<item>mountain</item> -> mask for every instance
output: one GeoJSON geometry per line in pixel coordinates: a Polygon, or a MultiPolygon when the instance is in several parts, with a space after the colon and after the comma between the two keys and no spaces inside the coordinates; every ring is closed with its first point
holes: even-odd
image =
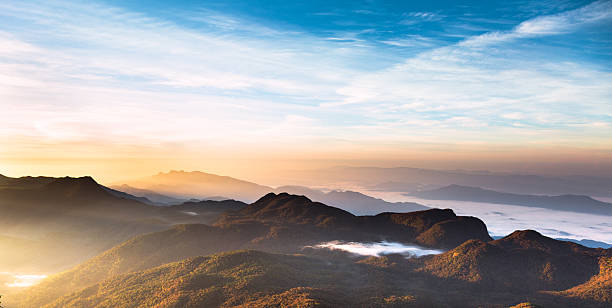
{"type": "Polygon", "coordinates": [[[178,198],[172,197],[157,193],[153,191],[144,189],[140,189],[132,187],[124,184],[120,185],[110,186],[111,189],[129,194],[130,195],[142,198],[147,200],[149,204],[158,205],[168,205],[179,204],[188,201],[187,199],[178,198]]]}
{"type": "Polygon", "coordinates": [[[420,302],[412,296],[394,296],[393,290],[386,290],[377,276],[385,275],[384,271],[361,264],[345,262],[332,266],[325,260],[294,255],[281,255],[247,250],[196,257],[147,270],[116,276],[74,293],[62,297],[45,307],[82,307],[86,306],[127,307],[296,307],[352,307],[361,306],[376,307],[389,306],[384,303],[394,303],[396,307],[417,307],[420,302]],[[370,286],[380,287],[382,291],[373,291],[370,286]]]}
{"type": "Polygon", "coordinates": [[[151,191],[178,199],[208,199],[211,197],[222,196],[226,198],[238,200],[246,202],[252,202],[269,192],[273,191],[272,188],[241,180],[226,176],[222,176],[196,171],[191,172],[179,171],[171,171],[167,173],[161,172],[155,175],[118,184],[120,186],[124,184],[134,188],[151,191]]]}
{"type": "MultiPolygon", "coordinates": [[[[609,305],[612,280],[610,269],[612,250],[587,248],[578,244],[551,239],[531,230],[515,231],[515,232],[501,239],[486,243],[478,240],[470,240],[455,248],[440,255],[424,257],[419,271],[430,273],[452,284],[463,285],[469,290],[483,292],[504,292],[512,294],[530,294],[529,299],[551,306],[588,307],[603,307],[609,305]]],[[[496,297],[503,297],[497,293],[496,297]]]]}
{"type": "Polygon", "coordinates": [[[456,185],[451,185],[439,189],[417,192],[410,195],[425,199],[440,200],[452,200],[516,205],[545,208],[549,209],[612,216],[612,204],[599,201],[587,196],[575,195],[546,196],[534,195],[524,195],[499,192],[476,187],[471,187],[456,185]]]}
{"type": "Polygon", "coordinates": [[[269,193],[256,202],[238,211],[225,213],[214,225],[223,226],[255,222],[276,225],[278,235],[282,231],[288,229],[285,224],[298,225],[315,238],[321,241],[328,238],[332,240],[378,241],[383,240],[417,243],[430,247],[447,247],[459,244],[470,238],[476,238],[484,240],[490,240],[486,227],[482,221],[473,217],[456,216],[451,209],[434,209],[405,213],[383,213],[373,216],[356,216],[346,211],[317,202],[312,201],[304,196],[290,195],[286,193],[275,194],[269,193]],[[333,231],[331,238],[329,232],[333,231]]]}
{"type": "Polygon", "coordinates": [[[163,230],[177,223],[211,223],[225,210],[234,210],[245,204],[236,201],[218,202],[213,201],[196,205],[190,204],[174,207],[163,207],[153,206],[140,202],[138,198],[121,193],[100,185],[90,177],[73,178],[31,177],[16,178],[2,177],[0,183],[0,222],[2,228],[0,235],[15,239],[0,241],[0,251],[10,251],[14,257],[0,259],[0,268],[41,272],[56,271],[78,263],[138,234],[163,230]]]}
{"type": "MultiPolygon", "coordinates": [[[[407,258],[397,255],[378,257],[351,257],[344,255],[317,255],[307,254],[293,255],[244,250],[194,257],[149,268],[125,270],[123,274],[117,274],[54,299],[44,307],[115,307],[138,306],[199,307],[509,307],[606,307],[610,302],[610,251],[590,249],[544,237],[532,231],[518,231],[503,239],[487,243],[477,240],[471,240],[441,255],[418,258],[407,258]],[[571,264],[576,268],[563,268],[571,264]]],[[[34,287],[25,296],[36,298],[42,288],[34,287]]],[[[25,302],[31,306],[38,302],[25,302]]]]}
{"type": "Polygon", "coordinates": [[[612,197],[612,177],[576,176],[547,176],[524,174],[496,173],[485,171],[437,170],[403,167],[388,168],[370,167],[335,167],[322,169],[297,172],[293,172],[294,182],[309,183],[325,186],[334,186],[340,183],[346,183],[372,190],[412,193],[421,190],[429,190],[454,184],[477,187],[519,194],[553,195],[572,194],[602,197],[612,197]]]}
{"type": "Polygon", "coordinates": [[[484,224],[477,219],[457,216],[450,210],[431,210],[409,213],[385,213],[374,216],[355,216],[343,210],[312,201],[303,196],[270,193],[256,202],[237,211],[226,212],[211,226],[199,224],[178,225],[168,230],[141,235],[116,246],[76,267],[46,279],[23,294],[24,306],[41,306],[69,293],[120,274],[144,270],[170,262],[174,262],[187,258],[240,249],[255,249],[277,253],[303,253],[304,247],[332,240],[355,241],[373,241],[388,240],[409,243],[420,242],[431,247],[451,247],[471,238],[490,240],[484,224]],[[449,222],[456,222],[454,226],[465,225],[458,230],[447,226],[449,222]]]}
{"type": "Polygon", "coordinates": [[[408,212],[428,209],[428,207],[416,203],[408,202],[389,202],[376,198],[368,196],[358,192],[333,190],[328,192],[325,192],[301,186],[282,186],[275,189],[275,192],[280,193],[284,192],[297,195],[304,195],[312,200],[320,202],[343,209],[350,212],[355,215],[373,215],[385,212],[408,212]]]}
{"type": "Polygon", "coordinates": [[[484,285],[490,288],[511,288],[522,291],[557,289],[565,289],[584,282],[598,273],[599,269],[598,263],[600,258],[612,256],[612,251],[600,249],[588,248],[574,243],[554,240],[531,230],[516,231],[501,239],[488,242],[477,240],[470,240],[447,252],[427,259],[423,270],[431,273],[438,277],[484,285]]]}

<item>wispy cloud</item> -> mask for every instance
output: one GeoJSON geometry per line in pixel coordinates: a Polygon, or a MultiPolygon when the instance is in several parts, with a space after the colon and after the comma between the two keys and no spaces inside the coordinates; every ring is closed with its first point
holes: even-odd
{"type": "Polygon", "coordinates": [[[443,20],[444,16],[437,13],[431,12],[409,12],[411,13],[407,13],[403,14],[403,17],[399,24],[407,25],[411,25],[416,24],[422,22],[433,22],[443,20]]]}
{"type": "MultiPolygon", "coordinates": [[[[331,144],[406,144],[412,141],[450,143],[504,139],[516,142],[533,139],[535,135],[552,142],[564,142],[585,139],[600,141],[610,136],[612,85],[611,73],[596,65],[586,65],[578,61],[532,60],[525,56],[520,48],[510,44],[521,39],[570,33],[583,26],[610,20],[610,2],[597,2],[569,12],[529,19],[509,31],[492,32],[468,38],[458,44],[442,47],[437,39],[418,34],[412,34],[371,41],[362,30],[333,31],[326,37],[271,26],[210,10],[194,11],[178,16],[196,24],[191,26],[97,3],[53,1],[28,2],[10,1],[0,3],[0,119],[0,148],[28,148],[34,139],[43,144],[99,142],[105,144],[132,144],[157,146],[169,143],[208,145],[268,142],[310,145],[325,139],[331,144]],[[427,50],[409,58],[396,61],[398,47],[416,47],[427,50]]],[[[431,22],[445,18],[441,13],[414,12],[405,15],[403,19],[431,22]]]]}
{"type": "Polygon", "coordinates": [[[581,8],[554,15],[537,17],[523,22],[510,31],[497,32],[491,32],[470,38],[460,43],[460,45],[472,47],[484,46],[523,38],[527,38],[541,36],[562,34],[574,31],[578,27],[584,26],[586,24],[598,22],[612,19],[612,2],[608,1],[598,1],[581,8]]]}
{"type": "Polygon", "coordinates": [[[450,130],[462,127],[469,129],[488,127],[489,132],[497,131],[501,133],[464,135],[467,139],[478,138],[501,138],[516,140],[527,140],[532,133],[557,135],[559,142],[567,142],[572,134],[578,138],[600,140],[611,137],[612,131],[602,130],[560,135],[575,128],[576,123],[590,123],[596,118],[598,122],[611,122],[609,115],[612,106],[604,102],[612,101],[612,74],[603,68],[568,61],[559,63],[551,59],[530,59],[517,47],[507,44],[512,41],[539,36],[546,36],[575,31],[588,24],[610,21],[610,2],[597,2],[578,9],[555,15],[538,17],[522,22],[511,31],[488,33],[468,38],[456,44],[427,51],[387,69],[359,76],[348,85],[339,89],[338,93],[344,97],[342,101],[323,103],[322,107],[339,108],[350,104],[382,122],[395,123],[407,130],[427,126],[431,133],[438,131],[440,135],[448,134],[450,130]],[[405,118],[420,119],[406,122],[405,118]]]}

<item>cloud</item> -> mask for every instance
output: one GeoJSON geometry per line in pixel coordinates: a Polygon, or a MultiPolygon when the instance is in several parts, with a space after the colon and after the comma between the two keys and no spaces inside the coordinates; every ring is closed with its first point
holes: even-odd
{"type": "Polygon", "coordinates": [[[597,1],[581,8],[554,15],[537,17],[523,22],[510,31],[497,31],[487,33],[464,40],[458,45],[470,47],[481,47],[492,44],[497,44],[517,39],[551,35],[556,35],[571,32],[583,25],[612,19],[612,1],[597,1]]]}
{"type": "MultiPolygon", "coordinates": [[[[540,137],[559,142],[581,140],[600,141],[606,138],[612,112],[609,108],[611,75],[598,67],[572,62],[537,61],[528,59],[512,46],[496,49],[497,43],[508,43],[522,38],[566,33],[583,25],[609,20],[609,2],[598,2],[574,11],[527,20],[508,32],[495,32],[467,39],[459,44],[427,50],[399,62],[398,47],[433,48],[441,43],[432,38],[411,34],[398,38],[372,41],[360,31],[337,32],[333,39],[275,27],[209,10],[177,13],[179,20],[188,20],[194,27],[98,3],[53,1],[25,2],[0,2],[0,95],[1,147],[17,153],[32,146],[34,139],[43,144],[81,143],[157,145],[172,143],[207,145],[249,144],[272,140],[278,144],[322,144],[321,140],[362,146],[373,144],[394,145],[418,142],[447,143],[505,139],[520,142],[540,137]]],[[[437,13],[413,12],[403,17],[421,21],[434,21],[445,17],[437,13]]]]}
{"type": "Polygon", "coordinates": [[[464,128],[459,135],[453,130],[453,135],[465,140],[481,140],[486,136],[491,141],[497,137],[515,141],[533,139],[533,134],[544,134],[561,142],[568,142],[573,138],[598,142],[610,137],[610,131],[595,131],[593,123],[610,123],[610,105],[604,102],[612,101],[612,73],[596,66],[575,62],[560,62],[550,59],[531,59],[516,45],[500,45],[523,38],[549,35],[575,30],[585,24],[608,21],[610,2],[597,2],[579,9],[551,16],[538,17],[522,22],[513,31],[488,33],[469,38],[456,44],[426,51],[384,70],[358,76],[348,85],[336,91],[345,99],[320,105],[326,108],[349,108],[362,111],[381,122],[391,122],[399,124],[398,130],[428,129],[442,138],[453,129],[464,128]],[[469,135],[466,131],[486,127],[488,134],[469,135]],[[584,130],[580,132],[574,130],[578,122],[584,130]]]}
{"type": "Polygon", "coordinates": [[[431,38],[418,35],[406,35],[405,37],[401,38],[392,39],[388,39],[380,41],[382,43],[393,46],[402,47],[431,47],[435,45],[435,40],[431,38]]]}
{"type": "Polygon", "coordinates": [[[403,14],[403,18],[400,22],[400,24],[407,25],[411,25],[423,22],[433,22],[442,20],[445,16],[432,12],[409,12],[411,13],[407,13],[403,14]]]}

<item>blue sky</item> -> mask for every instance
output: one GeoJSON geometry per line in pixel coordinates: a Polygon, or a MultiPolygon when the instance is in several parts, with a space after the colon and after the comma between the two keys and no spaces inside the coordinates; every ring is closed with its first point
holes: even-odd
{"type": "Polygon", "coordinates": [[[304,152],[319,148],[321,158],[330,152],[341,158],[362,151],[381,156],[401,156],[411,151],[476,151],[483,148],[557,148],[589,150],[610,158],[612,147],[612,1],[595,1],[187,1],[5,1],[0,4],[0,116],[0,157],[11,158],[36,155],[61,156],[68,150],[75,155],[95,156],[104,151],[116,156],[129,156],[148,151],[162,157],[175,148],[197,156],[213,147],[220,157],[233,149],[255,145],[304,152]]]}

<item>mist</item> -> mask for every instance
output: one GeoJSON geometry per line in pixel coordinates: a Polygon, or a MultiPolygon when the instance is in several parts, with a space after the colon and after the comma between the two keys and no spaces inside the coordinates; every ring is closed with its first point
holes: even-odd
{"type": "Polygon", "coordinates": [[[313,246],[313,248],[317,248],[346,251],[355,254],[365,256],[377,256],[377,257],[389,254],[401,254],[407,257],[419,257],[427,255],[439,254],[445,251],[433,249],[427,249],[419,246],[402,244],[402,243],[382,241],[382,242],[363,243],[357,242],[350,242],[330,241],[313,246]]]}

